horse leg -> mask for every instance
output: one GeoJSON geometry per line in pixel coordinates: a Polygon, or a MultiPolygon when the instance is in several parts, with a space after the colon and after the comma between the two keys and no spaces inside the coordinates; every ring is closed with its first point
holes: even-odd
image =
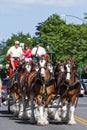
{"type": "Polygon", "coordinates": [[[19,98],[18,89],[15,85],[13,92],[14,98],[13,111],[15,116],[17,116],[19,112],[19,98]]]}
{"type": "Polygon", "coordinates": [[[31,112],[30,105],[30,101],[28,97],[26,97],[25,100],[24,109],[25,117],[28,119],[32,118],[31,117],[31,112]]]}
{"type": "Polygon", "coordinates": [[[60,117],[57,117],[61,120],[59,121],[66,121],[67,110],[66,99],[67,98],[62,98],[60,99],[61,103],[60,101],[61,105],[61,108],[58,109],[58,116],[60,117]]]}
{"type": "Polygon", "coordinates": [[[14,93],[14,98],[16,102],[19,98],[19,95],[15,92],[14,93]]]}
{"type": "Polygon", "coordinates": [[[60,100],[59,105],[60,107],[56,110],[54,118],[55,119],[58,121],[61,121],[66,122],[67,109],[66,103],[64,104],[63,105],[61,101],[60,100]]]}
{"type": "Polygon", "coordinates": [[[36,124],[35,116],[34,113],[34,101],[33,103],[34,99],[34,94],[32,92],[30,95],[31,107],[31,115],[30,122],[34,124],[36,124]]]}
{"type": "Polygon", "coordinates": [[[18,117],[21,119],[27,119],[26,112],[25,113],[26,107],[25,95],[24,97],[23,94],[21,99],[20,106],[19,113],[18,117]]]}
{"type": "MultiPolygon", "coordinates": [[[[54,119],[58,121],[62,121],[61,117],[61,103],[59,98],[59,101],[58,106],[60,106],[60,107],[55,110],[55,112],[54,119]]],[[[53,109],[53,111],[54,111],[54,110],[53,109]]]]}
{"type": "Polygon", "coordinates": [[[42,104],[42,96],[40,95],[39,94],[36,98],[38,106],[39,111],[38,116],[36,115],[37,120],[37,124],[42,125],[43,125],[43,126],[48,124],[49,123],[47,119],[47,114],[48,116],[47,111],[47,109],[43,107],[45,106],[42,104]]]}
{"type": "Polygon", "coordinates": [[[48,105],[51,101],[52,100],[54,99],[54,95],[51,95],[47,97],[45,105],[47,108],[48,105]]]}
{"type": "Polygon", "coordinates": [[[74,105],[70,105],[69,114],[69,119],[68,124],[72,125],[76,124],[74,117],[75,106],[74,105]]]}
{"type": "Polygon", "coordinates": [[[74,117],[75,107],[76,95],[74,95],[71,100],[71,103],[69,109],[69,119],[68,124],[72,125],[76,124],[75,118],[74,117]]]}
{"type": "Polygon", "coordinates": [[[49,105],[48,108],[48,117],[53,120],[54,119],[59,121],[58,118],[58,112],[57,114],[58,109],[54,106],[57,106],[58,105],[56,101],[54,99],[51,104],[51,108],[49,105]]]}
{"type": "Polygon", "coordinates": [[[47,115],[47,108],[44,108],[44,105],[39,105],[41,106],[38,106],[40,116],[37,121],[37,123],[40,125],[44,125],[42,126],[49,124],[48,120],[47,119],[48,115],[47,117],[48,113],[47,115]]]}
{"type": "Polygon", "coordinates": [[[14,98],[16,102],[19,98],[19,96],[18,87],[16,86],[14,86],[13,92],[14,94],[14,98]]]}
{"type": "Polygon", "coordinates": [[[52,100],[52,105],[57,105],[54,99],[54,95],[53,94],[49,96],[48,95],[45,105],[47,108],[44,109],[47,109],[47,116],[51,119],[55,119],[55,115],[57,108],[51,108],[50,109],[49,104],[52,100]]]}

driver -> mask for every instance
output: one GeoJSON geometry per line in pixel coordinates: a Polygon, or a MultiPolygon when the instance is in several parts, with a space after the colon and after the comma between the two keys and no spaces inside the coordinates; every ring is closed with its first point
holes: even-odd
{"type": "Polygon", "coordinates": [[[45,56],[46,55],[46,51],[40,44],[40,40],[38,38],[35,42],[35,47],[33,48],[31,53],[34,61],[37,61],[38,59],[38,57],[40,57],[44,55],[45,56]]]}

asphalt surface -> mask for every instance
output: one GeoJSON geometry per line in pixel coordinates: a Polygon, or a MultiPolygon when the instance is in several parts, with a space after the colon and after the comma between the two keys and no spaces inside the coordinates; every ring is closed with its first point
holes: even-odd
{"type": "Polygon", "coordinates": [[[87,130],[87,124],[86,126],[87,122],[87,97],[84,97],[80,98],[76,109],[75,111],[75,115],[79,117],[80,117],[79,120],[78,117],[76,120],[77,124],[73,126],[68,125],[63,123],[52,120],[50,120],[50,124],[49,124],[46,126],[39,126],[36,124],[30,124],[32,123],[28,120],[22,121],[24,120],[20,120],[11,113],[12,114],[8,114],[7,107],[8,106],[4,106],[0,107],[0,130],[87,130]],[[81,118],[81,119],[85,119],[84,120],[80,120],[80,119],[81,118]]]}

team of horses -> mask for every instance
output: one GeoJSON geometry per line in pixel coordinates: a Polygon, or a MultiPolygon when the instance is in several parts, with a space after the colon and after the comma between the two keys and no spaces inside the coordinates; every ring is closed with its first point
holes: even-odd
{"type": "Polygon", "coordinates": [[[49,124],[49,121],[50,119],[54,119],[58,121],[65,122],[72,125],[76,123],[74,118],[74,114],[75,108],[77,104],[79,91],[80,91],[80,86],[81,86],[79,78],[74,68],[75,68],[74,59],[72,58],[67,58],[63,61],[57,60],[54,68],[52,64],[52,63],[47,60],[46,60],[44,56],[43,56],[39,58],[37,62],[32,61],[28,62],[25,62],[23,61],[20,63],[15,71],[11,77],[10,75],[9,82],[9,89],[11,94],[13,94],[14,103],[13,104],[13,109],[14,115],[16,115],[21,119],[29,119],[32,123],[36,123],[43,126],[49,124]],[[15,80],[17,77],[17,82],[15,82],[15,80]],[[54,107],[54,104],[56,104],[56,107],[54,107]]]}

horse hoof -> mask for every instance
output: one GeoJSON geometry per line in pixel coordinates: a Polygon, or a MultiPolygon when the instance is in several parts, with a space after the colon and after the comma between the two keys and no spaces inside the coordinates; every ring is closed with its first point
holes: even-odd
{"type": "Polygon", "coordinates": [[[49,124],[48,120],[44,120],[44,124],[47,125],[49,124]]]}
{"type": "Polygon", "coordinates": [[[14,111],[16,112],[13,112],[13,114],[16,118],[18,116],[18,112],[14,111]]]}
{"type": "Polygon", "coordinates": [[[75,125],[76,123],[73,119],[73,122],[71,119],[68,123],[68,125],[75,125]]]}
{"type": "Polygon", "coordinates": [[[21,119],[23,118],[23,112],[21,112],[18,114],[18,118],[21,119]]]}
{"type": "Polygon", "coordinates": [[[54,119],[60,122],[63,120],[59,117],[55,117],[54,119]]]}
{"type": "Polygon", "coordinates": [[[45,123],[43,122],[38,122],[37,124],[40,126],[45,126],[45,123]]]}
{"type": "Polygon", "coordinates": [[[38,122],[36,120],[30,119],[29,122],[31,124],[36,124],[38,122]]]}
{"type": "Polygon", "coordinates": [[[44,122],[45,121],[39,120],[38,119],[37,124],[40,126],[44,126],[45,125],[44,122]]]}
{"type": "Polygon", "coordinates": [[[48,124],[49,124],[48,120],[38,120],[37,123],[39,126],[44,126],[48,124]]]}
{"type": "Polygon", "coordinates": [[[28,119],[32,118],[31,117],[31,112],[26,112],[26,114],[25,114],[28,119]]]}

